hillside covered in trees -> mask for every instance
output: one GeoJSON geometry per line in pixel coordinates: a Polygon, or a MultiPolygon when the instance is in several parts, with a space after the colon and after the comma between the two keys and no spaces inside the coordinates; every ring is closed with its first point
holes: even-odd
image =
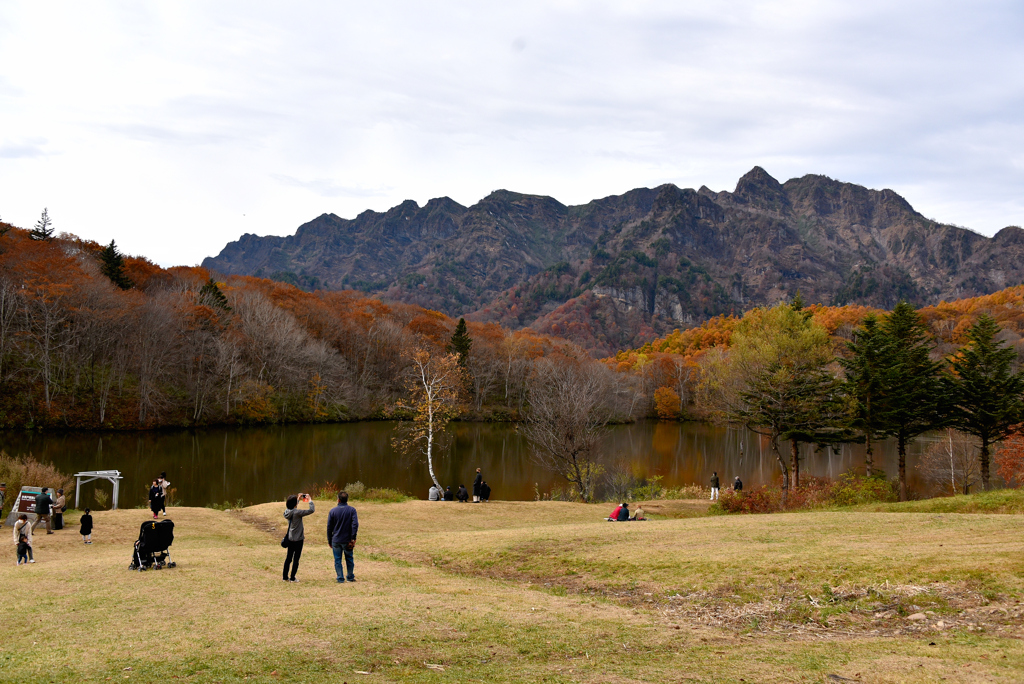
{"type": "MultiPolygon", "coordinates": [[[[446,315],[409,304],[388,304],[355,291],[307,293],[287,283],[235,275],[216,282],[203,268],[160,268],[144,258],[123,257],[112,243],[105,247],[68,235],[54,236],[52,229],[31,232],[0,223],[0,427],[111,428],[119,429],[234,423],[347,420],[386,415],[407,393],[412,350],[444,351],[457,324],[446,315]]],[[[513,332],[494,324],[469,322],[472,347],[466,360],[471,379],[464,415],[513,415],[522,407],[532,361],[567,344],[528,330],[513,332]]]]}
{"type": "Polygon", "coordinates": [[[637,189],[577,206],[566,206],[552,198],[498,190],[468,208],[446,198],[432,199],[423,208],[410,200],[383,213],[367,211],[349,221],[327,213],[303,225],[290,237],[244,235],[202,264],[213,273],[262,276],[291,283],[307,290],[356,290],[474,320],[565,337],[601,357],[645,343],[678,327],[696,325],[712,317],[790,300],[798,290],[810,301],[834,305],[855,303],[889,309],[902,299],[920,307],[951,299],[987,294],[1024,282],[1024,230],[1008,226],[992,238],[926,218],[892,190],[877,191],[814,174],[780,183],[758,166],[739,179],[734,192],[684,189],[671,185],[637,189]]]}

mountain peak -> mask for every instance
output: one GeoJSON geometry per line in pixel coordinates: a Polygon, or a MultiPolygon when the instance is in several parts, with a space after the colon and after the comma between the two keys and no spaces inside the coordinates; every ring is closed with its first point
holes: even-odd
{"type": "Polygon", "coordinates": [[[733,196],[735,201],[764,209],[775,211],[781,211],[790,204],[783,186],[760,166],[756,166],[738,180],[733,196]]]}

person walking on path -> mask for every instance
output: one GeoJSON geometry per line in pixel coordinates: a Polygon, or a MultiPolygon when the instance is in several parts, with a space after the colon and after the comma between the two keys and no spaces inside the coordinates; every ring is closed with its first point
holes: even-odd
{"type": "Polygon", "coordinates": [[[481,500],[484,502],[488,502],[490,497],[491,489],[489,485],[484,480],[481,484],[481,500]]]}
{"type": "Polygon", "coordinates": [[[736,476],[733,484],[733,488],[734,492],[740,492],[743,488],[743,484],[739,476],[736,476]]]}
{"type": "Polygon", "coordinates": [[[166,472],[163,471],[157,481],[161,489],[161,514],[166,516],[166,502],[171,483],[166,478],[166,472]]]}
{"type": "Polygon", "coordinates": [[[57,499],[53,502],[51,512],[53,522],[52,526],[54,530],[63,530],[63,513],[66,507],[66,501],[63,489],[57,489],[57,499]]]}
{"type": "Polygon", "coordinates": [[[467,490],[463,484],[460,484],[457,496],[457,501],[464,503],[468,501],[469,495],[467,490]]]}
{"type": "Polygon", "coordinates": [[[162,489],[160,487],[157,480],[154,480],[150,488],[148,498],[149,496],[150,507],[154,519],[158,518],[158,513],[161,509],[163,505],[162,489]]]}
{"type": "Polygon", "coordinates": [[[346,581],[355,582],[354,571],[354,551],[358,529],[358,517],[355,509],[348,505],[348,493],[342,490],[338,495],[338,503],[329,513],[327,524],[327,540],[333,551],[337,582],[342,583],[346,581]],[[347,574],[343,572],[342,561],[343,556],[347,570],[347,574]]]}
{"type": "Polygon", "coordinates": [[[482,478],[481,469],[477,467],[476,472],[476,476],[473,483],[473,503],[479,503],[481,494],[482,478]]]}
{"type": "Polygon", "coordinates": [[[287,553],[283,568],[283,581],[297,582],[296,575],[304,543],[304,531],[303,518],[315,512],[315,505],[308,494],[301,494],[289,496],[286,501],[286,509],[283,515],[288,521],[288,527],[285,539],[287,546],[287,553]],[[297,505],[299,501],[308,502],[308,509],[297,509],[297,505]],[[289,567],[291,568],[289,577],[289,567]]]}
{"type": "Polygon", "coordinates": [[[28,515],[23,513],[19,517],[14,526],[14,543],[20,545],[22,537],[27,545],[27,557],[29,563],[35,563],[33,555],[32,543],[33,535],[33,526],[28,520],[28,515]]]}
{"type": "Polygon", "coordinates": [[[720,482],[717,472],[713,472],[710,482],[711,486],[711,501],[717,501],[719,496],[720,482]]]}
{"type": "Polygon", "coordinates": [[[48,492],[49,488],[43,487],[40,494],[36,496],[35,505],[35,512],[38,518],[32,526],[33,531],[41,522],[45,521],[46,525],[47,534],[52,534],[51,511],[53,501],[48,492]]]}
{"type": "Polygon", "coordinates": [[[93,519],[91,515],[91,511],[88,507],[80,519],[81,528],[80,529],[80,533],[82,536],[84,544],[88,545],[92,544],[91,538],[93,523],[93,519]]]}

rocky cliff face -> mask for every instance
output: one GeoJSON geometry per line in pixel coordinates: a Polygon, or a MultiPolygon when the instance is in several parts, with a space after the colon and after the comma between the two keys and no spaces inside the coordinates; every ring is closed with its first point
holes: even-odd
{"type": "Polygon", "coordinates": [[[409,200],[384,213],[367,211],[350,221],[326,214],[300,227],[295,235],[283,238],[245,235],[202,265],[217,272],[273,277],[310,289],[356,289],[442,311],[517,327],[527,325],[575,339],[596,353],[606,353],[681,326],[694,324],[716,314],[789,299],[799,290],[807,302],[840,303],[855,302],[891,308],[900,298],[919,304],[992,292],[1024,281],[1024,230],[1010,226],[992,238],[925,219],[892,190],[877,191],[812,174],[780,183],[758,166],[740,179],[734,192],[682,189],[672,185],[639,189],[570,208],[551,198],[498,191],[469,208],[443,197],[421,207],[409,200]]]}

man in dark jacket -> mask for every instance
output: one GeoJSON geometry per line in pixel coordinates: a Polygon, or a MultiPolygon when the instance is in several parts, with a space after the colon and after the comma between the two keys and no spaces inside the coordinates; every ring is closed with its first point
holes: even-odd
{"type": "Polygon", "coordinates": [[[460,484],[457,496],[457,501],[464,503],[468,501],[469,495],[467,490],[464,485],[460,484]]]}
{"type": "Polygon", "coordinates": [[[347,580],[351,582],[356,581],[354,575],[354,558],[353,551],[356,541],[358,529],[358,517],[355,509],[348,505],[348,495],[346,491],[338,492],[338,505],[329,512],[327,523],[327,540],[333,551],[338,584],[347,580]],[[347,567],[347,576],[343,571],[342,556],[347,567]]]}
{"type": "Polygon", "coordinates": [[[717,472],[713,472],[710,482],[711,488],[711,501],[715,501],[719,498],[720,481],[717,472]]]}
{"type": "Polygon", "coordinates": [[[743,487],[743,484],[739,476],[736,476],[733,485],[733,490],[736,492],[742,491],[743,487]]]}
{"type": "Polygon", "coordinates": [[[40,523],[45,520],[46,524],[47,534],[52,534],[51,516],[50,515],[53,502],[48,492],[48,487],[43,487],[40,494],[36,496],[35,505],[35,511],[37,518],[33,526],[33,532],[40,523]]]}
{"type": "Polygon", "coordinates": [[[491,490],[490,486],[484,480],[481,484],[481,500],[488,503],[491,490]]]}
{"type": "Polygon", "coordinates": [[[481,469],[477,467],[476,472],[476,476],[473,483],[473,502],[476,503],[480,502],[482,479],[481,469]]]}
{"type": "Polygon", "coordinates": [[[451,490],[451,486],[446,486],[443,498],[444,501],[454,501],[454,494],[451,490]]]}

